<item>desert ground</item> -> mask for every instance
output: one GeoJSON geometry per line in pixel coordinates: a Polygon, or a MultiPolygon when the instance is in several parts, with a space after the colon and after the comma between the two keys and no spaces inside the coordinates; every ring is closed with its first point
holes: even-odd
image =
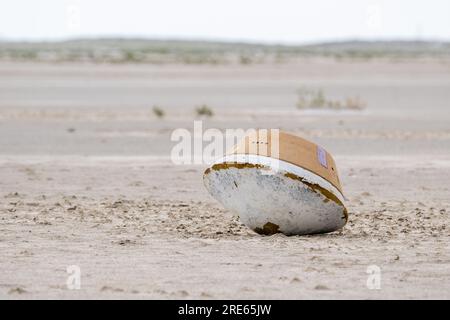
{"type": "Polygon", "coordinates": [[[322,299],[450,299],[450,61],[443,59],[400,60],[388,59],[354,60],[306,57],[295,61],[240,64],[176,64],[0,61],[0,299],[7,299],[322,299]],[[192,129],[194,120],[202,120],[205,128],[277,128],[296,134],[320,144],[335,157],[348,206],[349,222],[342,230],[330,234],[288,237],[281,234],[261,236],[246,228],[207,193],[202,184],[202,176],[207,164],[177,165],[171,162],[171,133],[178,128],[192,129]],[[360,110],[300,109],[296,107],[299,88],[321,88],[328,99],[344,99],[348,96],[358,96],[365,104],[360,110]],[[67,285],[68,266],[77,265],[81,272],[81,287],[72,291],[67,285]],[[380,268],[380,289],[367,287],[368,268],[375,265],[380,268]],[[206,104],[214,113],[211,117],[196,115],[195,107],[206,104]],[[153,114],[153,105],[165,111],[163,118],[153,114]]]}

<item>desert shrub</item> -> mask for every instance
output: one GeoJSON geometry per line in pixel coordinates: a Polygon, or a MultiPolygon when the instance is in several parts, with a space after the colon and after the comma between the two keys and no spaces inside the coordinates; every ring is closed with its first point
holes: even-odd
{"type": "Polygon", "coordinates": [[[346,97],[344,100],[332,99],[327,98],[323,90],[321,89],[314,89],[302,88],[297,91],[298,96],[296,106],[300,109],[328,109],[341,110],[345,109],[354,110],[360,110],[365,108],[366,102],[362,100],[359,96],[350,97],[346,97]]]}
{"type": "Polygon", "coordinates": [[[159,118],[163,118],[165,115],[165,114],[164,110],[157,106],[154,106],[152,110],[154,115],[159,118]]]}
{"type": "Polygon", "coordinates": [[[212,117],[214,114],[211,108],[208,106],[204,104],[205,105],[198,106],[196,109],[196,114],[199,116],[203,116],[212,117]]]}

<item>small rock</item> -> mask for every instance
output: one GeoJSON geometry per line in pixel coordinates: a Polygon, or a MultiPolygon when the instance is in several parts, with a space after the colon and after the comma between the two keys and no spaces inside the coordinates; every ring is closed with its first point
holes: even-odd
{"type": "Polygon", "coordinates": [[[313,289],[318,290],[329,290],[329,288],[327,286],[323,285],[318,285],[313,289]]]}
{"type": "Polygon", "coordinates": [[[28,292],[24,289],[19,287],[15,288],[10,289],[8,293],[11,294],[23,294],[28,292]]]}
{"type": "Polygon", "coordinates": [[[179,292],[178,290],[178,294],[182,296],[182,297],[186,297],[190,295],[189,294],[188,292],[184,290],[180,290],[179,292]]]}

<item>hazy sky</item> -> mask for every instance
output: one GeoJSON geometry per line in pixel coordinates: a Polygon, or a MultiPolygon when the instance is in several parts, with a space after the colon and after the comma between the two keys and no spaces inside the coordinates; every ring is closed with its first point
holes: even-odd
{"type": "Polygon", "coordinates": [[[219,1],[209,0],[11,0],[0,0],[0,38],[6,39],[29,40],[56,39],[78,37],[119,36],[124,37],[128,36],[158,38],[174,38],[240,40],[259,42],[298,43],[348,39],[433,39],[450,40],[450,0],[304,0],[225,0],[219,1]]]}

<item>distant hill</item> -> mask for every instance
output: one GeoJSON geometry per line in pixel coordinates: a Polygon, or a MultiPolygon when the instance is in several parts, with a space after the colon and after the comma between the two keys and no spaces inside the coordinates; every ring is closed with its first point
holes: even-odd
{"type": "Polygon", "coordinates": [[[412,41],[352,41],[293,46],[294,45],[273,45],[241,43],[169,40],[121,39],[80,39],[56,42],[0,42],[0,60],[69,61],[76,61],[118,63],[174,63],[213,64],[234,63],[245,64],[270,62],[281,63],[308,57],[331,57],[339,59],[366,59],[385,58],[406,59],[429,58],[450,58],[450,42],[412,41]]]}

